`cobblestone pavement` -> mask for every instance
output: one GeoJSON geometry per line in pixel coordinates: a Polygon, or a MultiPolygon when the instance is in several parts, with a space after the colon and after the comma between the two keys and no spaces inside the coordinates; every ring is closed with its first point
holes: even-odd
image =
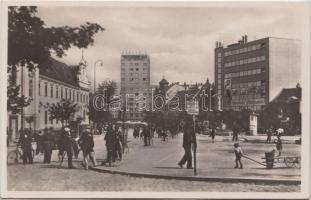
{"type": "Polygon", "coordinates": [[[8,189],[11,191],[104,191],[126,191],[149,192],[176,192],[180,191],[185,192],[197,191],[206,192],[256,192],[298,192],[300,189],[300,185],[266,185],[262,184],[240,183],[203,182],[195,181],[168,180],[148,178],[138,178],[121,175],[100,173],[80,168],[71,170],[64,168],[60,168],[56,162],[49,165],[38,163],[32,165],[21,165],[23,164],[13,165],[8,167],[8,189]]]}

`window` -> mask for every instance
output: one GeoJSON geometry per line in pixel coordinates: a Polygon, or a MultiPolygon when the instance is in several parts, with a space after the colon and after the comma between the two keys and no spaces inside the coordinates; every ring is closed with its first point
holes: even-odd
{"type": "Polygon", "coordinates": [[[135,69],[131,68],[130,67],[130,71],[133,71],[135,69]]]}
{"type": "Polygon", "coordinates": [[[147,78],[143,78],[143,81],[147,81],[147,78]]]}
{"type": "Polygon", "coordinates": [[[65,99],[69,98],[68,97],[68,91],[66,87],[65,89],[65,99]]]}
{"type": "Polygon", "coordinates": [[[58,85],[56,85],[56,98],[59,98],[59,94],[58,85]]]}
{"type": "Polygon", "coordinates": [[[136,68],[136,71],[139,71],[139,68],[136,68]]]}
{"type": "Polygon", "coordinates": [[[136,63],[135,62],[135,66],[138,66],[140,64],[136,63]]]}
{"type": "Polygon", "coordinates": [[[79,92],[77,92],[77,102],[79,102],[79,92]]]}
{"type": "Polygon", "coordinates": [[[53,84],[49,85],[51,86],[51,91],[50,89],[51,94],[50,95],[52,99],[53,97],[53,91],[54,93],[53,88],[53,84]]]}
{"type": "Polygon", "coordinates": [[[73,96],[72,94],[73,98],[73,101],[75,101],[75,91],[73,91],[73,96]]]}
{"type": "Polygon", "coordinates": [[[31,78],[29,81],[29,96],[32,97],[33,97],[33,81],[31,78]]]}
{"type": "Polygon", "coordinates": [[[46,87],[48,87],[46,82],[45,85],[45,97],[49,96],[48,95],[48,88],[46,87]]]}
{"type": "Polygon", "coordinates": [[[41,95],[41,81],[39,81],[38,89],[39,95],[40,97],[41,95]]]}
{"type": "Polygon", "coordinates": [[[63,99],[63,87],[61,87],[61,99],[63,99]]]}
{"type": "Polygon", "coordinates": [[[71,90],[69,88],[69,100],[71,100],[71,90]]]}

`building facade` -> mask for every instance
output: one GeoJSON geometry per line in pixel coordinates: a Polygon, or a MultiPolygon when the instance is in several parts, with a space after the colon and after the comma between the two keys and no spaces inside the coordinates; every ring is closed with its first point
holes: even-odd
{"type": "Polygon", "coordinates": [[[220,42],[216,42],[215,55],[215,83],[218,99],[219,109],[228,109],[239,110],[248,109],[256,111],[261,110],[274,98],[283,87],[288,88],[293,87],[301,80],[300,76],[301,62],[301,46],[300,41],[291,39],[269,37],[247,42],[247,36],[243,36],[241,40],[234,44],[230,44],[225,48],[220,42]]]}
{"type": "Polygon", "coordinates": [[[125,116],[125,120],[134,120],[134,121],[143,119],[144,111],[145,109],[149,109],[151,104],[151,93],[152,93],[150,85],[150,59],[148,55],[144,54],[129,53],[121,54],[121,87],[120,94],[121,96],[123,109],[126,109],[125,116]]]}
{"type": "Polygon", "coordinates": [[[30,128],[34,130],[40,130],[46,128],[52,127],[55,129],[61,128],[61,122],[56,120],[51,120],[48,110],[50,106],[59,102],[63,99],[67,99],[78,105],[78,110],[69,121],[73,121],[78,118],[82,119],[81,124],[89,124],[88,113],[89,89],[90,83],[86,74],[86,62],[82,59],[78,66],[70,66],[51,58],[50,63],[43,67],[38,68],[34,71],[29,71],[26,67],[17,69],[16,80],[16,84],[22,86],[21,94],[31,99],[30,105],[24,108],[23,118],[20,114],[13,114],[8,112],[8,129],[11,141],[19,138],[19,131],[22,126],[22,122],[24,128],[30,128]]]}

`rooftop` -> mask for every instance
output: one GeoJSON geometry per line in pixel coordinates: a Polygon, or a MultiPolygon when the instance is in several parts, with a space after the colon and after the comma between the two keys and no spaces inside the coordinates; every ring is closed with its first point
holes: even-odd
{"type": "Polygon", "coordinates": [[[79,87],[76,74],[77,74],[78,66],[69,66],[64,63],[60,62],[53,58],[51,58],[49,59],[50,63],[46,63],[46,65],[39,70],[39,74],[56,80],[62,82],[69,84],[73,86],[79,87]]]}

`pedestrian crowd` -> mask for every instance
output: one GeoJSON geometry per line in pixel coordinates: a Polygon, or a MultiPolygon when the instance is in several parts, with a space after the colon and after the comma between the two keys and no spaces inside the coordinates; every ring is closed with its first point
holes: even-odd
{"type": "MultiPolygon", "coordinates": [[[[64,127],[56,140],[53,128],[47,128],[34,134],[27,128],[20,132],[20,137],[18,143],[21,147],[23,152],[22,158],[24,164],[28,163],[32,164],[33,162],[34,151],[32,147],[33,137],[37,144],[35,154],[42,153],[44,156],[43,163],[50,163],[53,149],[58,149],[58,158],[61,164],[66,156],[69,170],[74,168],[72,161],[73,157],[77,158],[80,151],[83,155],[82,165],[87,170],[89,167],[89,160],[91,160],[93,166],[97,166],[97,163],[94,148],[94,138],[90,127],[84,128],[80,137],[75,139],[69,127],[64,127]]],[[[153,125],[135,125],[133,128],[133,134],[134,138],[140,139],[144,146],[151,146],[153,143],[153,138],[156,133],[163,143],[170,137],[174,137],[179,132],[183,133],[183,141],[182,146],[184,150],[184,155],[178,163],[179,167],[183,168],[185,164],[188,169],[193,169],[192,160],[192,152],[195,154],[197,147],[195,123],[190,119],[182,119],[178,125],[175,132],[170,131],[170,129],[153,125]]],[[[100,164],[112,166],[112,162],[121,161],[124,151],[128,146],[127,136],[129,127],[123,125],[111,124],[106,127],[106,133],[104,137],[107,153],[106,159],[100,164]]],[[[242,160],[243,154],[242,148],[238,142],[238,137],[240,133],[240,129],[237,122],[234,122],[232,128],[233,134],[232,139],[234,148],[235,162],[234,168],[243,168],[242,160]]],[[[273,127],[266,130],[267,138],[265,143],[271,143],[273,132],[277,138],[275,141],[276,147],[272,152],[278,152],[278,156],[281,156],[283,147],[281,138],[282,134],[281,129],[273,130],[273,127]]],[[[210,123],[210,135],[212,143],[214,143],[217,127],[216,123],[210,123]]]]}

